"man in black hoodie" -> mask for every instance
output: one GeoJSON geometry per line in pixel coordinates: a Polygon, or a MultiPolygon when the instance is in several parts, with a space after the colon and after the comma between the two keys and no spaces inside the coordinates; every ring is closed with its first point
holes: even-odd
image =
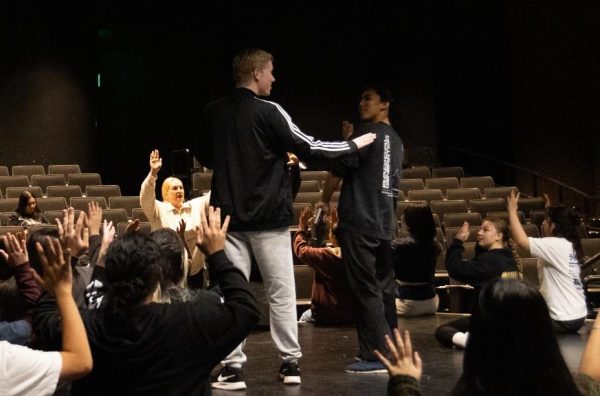
{"type": "Polygon", "coordinates": [[[391,242],[396,224],[395,205],[403,155],[402,141],[389,122],[389,110],[392,99],[390,91],[380,86],[371,86],[363,91],[359,106],[360,117],[363,122],[353,134],[359,136],[372,131],[378,135],[375,143],[361,150],[354,155],[335,162],[322,195],[322,201],[317,205],[326,208],[332,194],[342,177],[343,183],[339,201],[339,221],[336,234],[341,248],[349,286],[354,295],[354,311],[359,344],[358,361],[348,366],[345,371],[366,373],[385,372],[385,368],[373,353],[373,349],[386,350],[384,335],[391,335],[391,329],[398,327],[395,309],[395,284],[391,256],[391,242]]]}
{"type": "MultiPolygon", "coordinates": [[[[248,49],[239,53],[232,62],[236,88],[232,94],[209,104],[205,109],[203,127],[198,137],[197,157],[204,166],[213,170],[210,205],[221,207],[224,215],[232,216],[227,238],[226,253],[248,279],[253,255],[256,260],[266,288],[270,307],[270,325],[272,337],[283,361],[278,375],[284,384],[300,384],[300,374],[298,362],[302,355],[298,341],[295,289],[290,234],[288,228],[292,219],[292,191],[288,169],[288,151],[301,157],[312,156],[324,158],[336,158],[349,155],[374,141],[374,134],[366,134],[351,141],[323,142],[303,133],[279,104],[260,98],[269,96],[273,81],[273,55],[259,49],[248,49]]],[[[247,360],[240,344],[223,362],[224,367],[212,383],[213,388],[232,390],[246,389],[241,367],[247,360]]]]}

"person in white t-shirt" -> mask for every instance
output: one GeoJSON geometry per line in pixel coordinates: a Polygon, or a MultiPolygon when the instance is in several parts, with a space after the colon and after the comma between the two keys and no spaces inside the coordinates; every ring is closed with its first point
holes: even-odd
{"type": "Polygon", "coordinates": [[[574,211],[561,204],[549,205],[546,209],[546,217],[542,225],[542,238],[528,238],[517,216],[519,194],[513,191],[507,200],[509,217],[513,238],[520,247],[530,252],[532,256],[543,260],[538,270],[541,282],[540,290],[545,299],[549,309],[554,328],[557,333],[570,333],[577,332],[584,323],[587,312],[587,307],[580,275],[580,266],[583,261],[583,252],[578,230],[580,220],[574,211]]]}
{"type": "MultiPolygon", "coordinates": [[[[4,341],[0,341],[0,395],[52,395],[58,386],[75,380],[91,372],[93,363],[86,332],[80,315],[72,294],[72,270],[70,264],[70,250],[63,251],[59,240],[47,237],[43,246],[38,242],[36,247],[43,270],[43,278],[34,271],[33,276],[40,286],[54,294],[61,317],[63,351],[59,352],[48,352],[33,350],[23,346],[14,345],[4,341]]],[[[5,241],[6,250],[0,250],[0,254],[7,259],[11,256],[15,259],[28,259],[24,240],[20,241],[14,236],[9,234],[5,241]]]]}

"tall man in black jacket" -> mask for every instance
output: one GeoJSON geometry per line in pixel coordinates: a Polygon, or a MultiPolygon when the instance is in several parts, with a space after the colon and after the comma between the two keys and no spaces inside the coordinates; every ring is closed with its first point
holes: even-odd
{"type": "MultiPolygon", "coordinates": [[[[197,155],[202,164],[214,171],[211,188],[211,204],[220,207],[224,215],[231,215],[231,221],[227,238],[226,253],[235,264],[248,278],[250,274],[252,255],[256,259],[269,298],[271,335],[283,361],[278,375],[284,384],[300,384],[300,374],[298,363],[301,353],[298,341],[291,239],[288,227],[292,219],[292,193],[287,165],[287,152],[293,152],[300,157],[313,156],[324,158],[336,158],[353,153],[374,141],[374,134],[366,134],[349,142],[323,142],[303,133],[291,120],[290,116],[276,103],[261,98],[269,95],[273,81],[273,55],[259,49],[248,49],[239,53],[232,62],[236,88],[232,94],[209,104],[205,110],[203,127],[199,137],[197,155]]],[[[246,388],[241,369],[246,360],[241,345],[223,361],[224,367],[213,382],[213,388],[237,390],[246,388]]]]}
{"type": "Polygon", "coordinates": [[[389,108],[392,100],[390,91],[377,85],[363,90],[359,106],[360,116],[362,123],[353,134],[359,136],[372,131],[378,135],[375,143],[361,150],[352,156],[337,161],[334,165],[322,194],[322,201],[317,206],[327,207],[332,193],[343,177],[343,183],[338,206],[339,220],[336,233],[341,249],[349,286],[354,296],[354,311],[359,344],[358,361],[347,367],[346,371],[368,373],[386,371],[372,350],[385,351],[384,334],[391,335],[391,329],[398,327],[395,309],[395,284],[391,256],[391,242],[396,223],[395,208],[403,154],[403,143],[389,122],[389,108]]]}

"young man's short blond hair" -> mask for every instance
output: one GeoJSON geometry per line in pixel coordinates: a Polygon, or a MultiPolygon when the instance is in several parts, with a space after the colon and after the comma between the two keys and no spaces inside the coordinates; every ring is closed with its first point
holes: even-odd
{"type": "Polygon", "coordinates": [[[235,84],[238,85],[248,82],[251,78],[255,70],[264,68],[268,63],[273,61],[273,55],[263,50],[254,48],[246,49],[239,52],[235,57],[233,61],[233,72],[235,84]]]}

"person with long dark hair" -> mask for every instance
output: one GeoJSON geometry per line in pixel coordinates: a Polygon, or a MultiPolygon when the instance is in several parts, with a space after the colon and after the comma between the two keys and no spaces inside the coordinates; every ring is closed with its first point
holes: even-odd
{"type": "MultiPolygon", "coordinates": [[[[560,351],[547,306],[542,296],[535,286],[525,281],[514,279],[495,279],[486,284],[482,289],[476,302],[478,307],[472,317],[471,334],[465,350],[462,375],[450,394],[455,396],[470,395],[525,395],[529,396],[562,395],[600,395],[600,385],[597,381],[600,377],[600,361],[598,355],[600,344],[599,321],[597,317],[582,357],[579,374],[571,374],[560,351]]],[[[387,343],[390,353],[389,357],[378,354],[390,374],[387,395],[421,395],[418,381],[422,370],[422,363],[417,353],[412,351],[409,334],[405,333],[403,338],[396,332],[396,345],[388,338],[387,343]]]]}
{"type": "Polygon", "coordinates": [[[8,225],[26,227],[39,224],[47,224],[49,222],[45,215],[41,213],[38,207],[36,197],[29,191],[25,190],[19,195],[18,205],[17,207],[8,220],[8,225]]]}
{"type": "Polygon", "coordinates": [[[554,328],[557,333],[573,333],[578,331],[584,323],[587,312],[587,307],[580,275],[580,266],[583,262],[583,251],[578,231],[580,220],[576,213],[571,209],[561,204],[552,204],[547,207],[545,219],[542,225],[542,238],[528,238],[517,216],[519,194],[512,192],[507,201],[511,228],[515,242],[522,248],[530,252],[532,256],[543,259],[540,269],[543,275],[540,290],[548,305],[554,328]]]}
{"type": "MultiPolygon", "coordinates": [[[[519,272],[519,262],[515,250],[510,244],[510,235],[507,223],[503,219],[488,217],[483,222],[477,236],[477,244],[474,258],[466,261],[463,257],[464,248],[462,243],[469,238],[469,225],[466,221],[448,248],[445,263],[450,277],[454,279],[472,286],[475,288],[474,294],[476,299],[481,287],[487,282],[501,277],[505,274],[512,277],[517,277],[519,272]]],[[[453,321],[436,329],[435,334],[436,339],[445,346],[454,346],[464,348],[467,341],[470,324],[470,317],[465,317],[453,321]]],[[[478,308],[476,304],[471,308],[471,313],[478,308]]]]}
{"type": "Polygon", "coordinates": [[[437,311],[439,300],[434,286],[436,261],[442,250],[440,244],[435,239],[436,231],[435,224],[431,210],[428,205],[417,205],[407,207],[404,212],[404,221],[408,229],[409,236],[396,240],[392,243],[393,249],[393,261],[397,284],[396,311],[398,315],[411,316],[431,314],[437,311]]]}

